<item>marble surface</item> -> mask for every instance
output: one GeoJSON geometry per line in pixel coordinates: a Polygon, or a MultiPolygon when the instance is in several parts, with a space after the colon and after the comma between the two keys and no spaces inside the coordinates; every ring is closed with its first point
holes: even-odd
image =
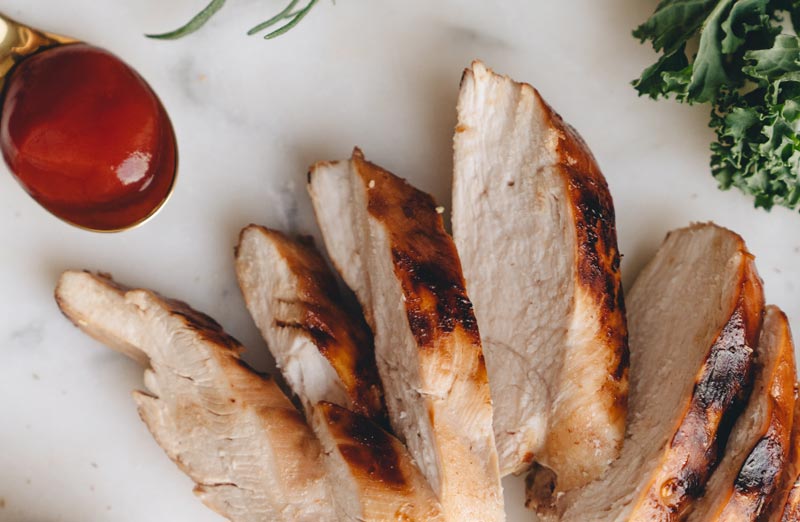
{"type": "MultiPolygon", "coordinates": [[[[783,306],[800,332],[800,215],[779,208],[770,213],[753,209],[750,200],[736,192],[720,193],[708,172],[706,109],[638,99],[628,83],[654,56],[628,34],[654,8],[655,0],[579,0],[431,1],[342,0],[322,3],[296,30],[273,42],[244,36],[245,30],[283,6],[280,0],[241,0],[232,2],[200,33],[175,43],[147,40],[142,33],[171,29],[203,6],[207,0],[4,0],[2,10],[20,20],[108,47],[138,69],[157,90],[172,116],[179,137],[181,171],[176,193],[165,209],[145,227],[118,235],[95,235],[64,225],[36,206],[0,166],[0,457],[0,522],[181,521],[211,522],[221,520],[193,498],[190,481],[162,454],[138,418],[129,391],[142,386],[139,367],[86,338],[59,314],[51,294],[58,272],[69,267],[105,270],[128,284],[149,286],[186,301],[215,317],[250,349],[247,358],[262,370],[271,367],[264,346],[245,311],[233,277],[231,252],[239,229],[252,221],[291,231],[316,233],[304,187],[305,168],[315,160],[345,157],[357,143],[369,157],[431,192],[448,208],[451,177],[451,139],[460,71],[475,57],[500,71],[532,83],[585,136],[604,170],[615,198],[625,281],[628,285],[670,228],[710,219],[740,232],[757,258],[769,301],[783,306]]],[[[522,508],[520,479],[505,480],[511,522],[531,519],[522,508]]]]}

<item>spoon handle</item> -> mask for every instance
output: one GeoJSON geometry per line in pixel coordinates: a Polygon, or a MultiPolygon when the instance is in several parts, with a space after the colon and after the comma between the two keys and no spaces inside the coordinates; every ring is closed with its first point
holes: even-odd
{"type": "Polygon", "coordinates": [[[64,44],[78,42],[71,38],[38,30],[15,21],[4,14],[0,12],[0,89],[2,89],[9,71],[20,61],[26,57],[44,49],[64,44]]]}

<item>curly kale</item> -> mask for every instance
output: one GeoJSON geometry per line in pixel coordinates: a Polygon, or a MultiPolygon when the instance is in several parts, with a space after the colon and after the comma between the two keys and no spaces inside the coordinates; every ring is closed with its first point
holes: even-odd
{"type": "Polygon", "coordinates": [[[649,40],[661,57],[655,64],[647,68],[634,84],[639,93],[653,98],[672,97],[687,103],[706,103],[712,106],[710,124],[717,134],[717,142],[712,144],[711,169],[722,189],[735,187],[754,197],[756,206],[768,209],[777,204],[797,210],[800,204],[800,39],[794,34],[789,34],[782,25],[788,14],[794,26],[800,28],[800,0],[661,0],[651,18],[633,32],[643,42],[649,40]],[[689,48],[696,50],[690,58],[689,48]]]}

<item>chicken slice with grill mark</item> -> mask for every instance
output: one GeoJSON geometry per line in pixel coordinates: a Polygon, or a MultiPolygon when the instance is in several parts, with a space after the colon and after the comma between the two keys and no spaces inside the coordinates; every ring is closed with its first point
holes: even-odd
{"type": "Polygon", "coordinates": [[[372,334],[359,312],[348,310],[339,293],[334,277],[310,238],[291,239],[277,231],[253,225],[242,230],[236,252],[236,273],[247,307],[288,383],[308,412],[320,401],[331,402],[383,423],[385,415],[381,385],[375,364],[372,334]]]}
{"type": "Polygon", "coordinates": [[[312,423],[327,456],[326,467],[332,484],[341,522],[440,522],[444,520],[440,504],[427,481],[415,464],[402,442],[379,427],[368,419],[331,403],[321,402],[314,409],[312,423]]]}
{"type": "Polygon", "coordinates": [[[778,493],[769,507],[767,516],[763,519],[768,522],[800,522],[800,400],[798,400],[798,384],[795,382],[794,399],[794,408],[793,425],[790,440],[790,452],[788,462],[784,469],[778,489],[778,493]]]}
{"type": "Polygon", "coordinates": [[[787,318],[777,307],[769,306],[766,310],[761,334],[755,357],[756,373],[752,392],[747,406],[737,420],[726,446],[724,456],[708,482],[703,498],[694,506],[687,520],[691,522],[710,522],[715,521],[738,522],[757,521],[775,496],[783,473],[787,465],[794,410],[794,386],[796,379],[794,350],[787,318]]]}
{"type": "Polygon", "coordinates": [[[346,309],[327,266],[308,238],[292,239],[276,231],[252,225],[243,230],[236,251],[237,277],[248,307],[289,384],[305,406],[309,420],[322,444],[326,467],[340,521],[357,522],[433,522],[441,520],[441,507],[428,483],[417,468],[403,444],[367,417],[382,423],[384,415],[371,335],[360,314],[346,309]]]}
{"type": "Polygon", "coordinates": [[[337,520],[323,469],[319,442],[300,414],[273,381],[249,368],[239,357],[244,348],[210,318],[181,302],[165,298],[149,290],[125,288],[107,277],[78,271],[67,271],[60,278],[55,294],[59,307],[70,320],[91,337],[149,367],[145,374],[146,392],[133,392],[140,416],[164,451],[197,485],[194,491],[207,506],[234,522],[332,522],[337,520]]]}
{"type": "Polygon", "coordinates": [[[374,335],[377,365],[384,387],[387,408],[394,431],[401,437],[441,501],[446,520],[454,522],[484,522],[505,520],[492,425],[492,405],[477,325],[465,288],[458,256],[451,238],[447,235],[433,199],[397,177],[366,160],[357,148],[350,161],[317,163],[309,174],[309,191],[328,252],[347,283],[359,299],[374,335]]]}
{"type": "Polygon", "coordinates": [[[623,294],[621,286],[613,204],[606,182],[585,142],[542,98],[533,87],[496,74],[477,61],[463,73],[458,105],[458,121],[454,141],[453,233],[463,264],[466,282],[481,332],[494,405],[494,426],[502,474],[522,472],[535,463],[529,482],[530,501],[540,511],[552,508],[553,494],[581,487],[599,476],[619,454],[624,434],[628,386],[628,349],[623,294]]]}
{"type": "Polygon", "coordinates": [[[753,350],[758,340],[763,310],[763,290],[751,255],[738,235],[712,224],[700,224],[671,232],[654,257],[640,275],[627,297],[631,358],[631,384],[627,434],[620,457],[599,480],[562,499],[563,522],[677,521],[683,518],[689,505],[700,496],[719,458],[737,413],[743,405],[752,383],[753,350]]]}

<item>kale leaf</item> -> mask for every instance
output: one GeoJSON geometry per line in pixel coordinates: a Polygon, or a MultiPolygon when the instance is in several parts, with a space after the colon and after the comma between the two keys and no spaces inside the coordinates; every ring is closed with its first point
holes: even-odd
{"type": "Polygon", "coordinates": [[[717,141],[711,145],[711,171],[722,189],[735,187],[754,197],[756,206],[768,209],[777,204],[798,210],[800,203],[800,38],[783,30],[783,23],[787,12],[793,24],[800,24],[800,0],[661,0],[652,16],[633,33],[642,42],[649,41],[661,56],[655,64],[647,68],[633,84],[640,94],[656,99],[673,97],[684,103],[705,103],[711,106],[711,126],[717,134],[717,141]]]}

